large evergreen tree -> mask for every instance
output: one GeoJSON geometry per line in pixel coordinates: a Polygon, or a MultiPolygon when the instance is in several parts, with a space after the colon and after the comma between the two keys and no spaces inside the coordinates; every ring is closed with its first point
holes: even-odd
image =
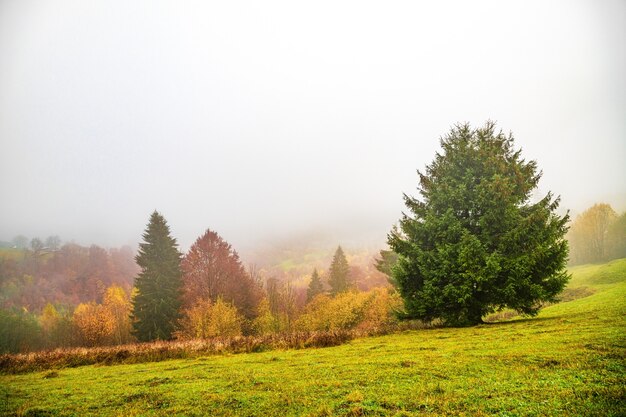
{"type": "Polygon", "coordinates": [[[405,195],[405,202],[410,212],[401,218],[399,227],[390,232],[388,243],[399,258],[392,271],[392,279],[404,300],[406,316],[429,321],[439,317],[448,325],[469,325],[480,323],[484,315],[506,307],[527,315],[536,315],[541,302],[553,301],[569,279],[565,269],[568,251],[565,239],[568,217],[555,214],[559,201],[549,193],[539,201],[531,204],[531,196],[541,176],[535,161],[525,161],[521,156],[521,150],[514,150],[513,136],[495,132],[495,124],[488,122],[484,127],[472,130],[468,124],[455,126],[441,141],[443,153],[437,155],[424,174],[419,172],[421,200],[405,195]]]}
{"type": "Polygon", "coordinates": [[[181,306],[182,285],[180,265],[181,255],[177,248],[176,240],[170,236],[170,231],[165,218],[156,211],[151,214],[149,223],[143,236],[144,242],[140,244],[139,251],[135,259],[141,270],[139,274],[135,279],[135,285],[137,292],[133,298],[133,332],[140,341],[163,340],[171,339],[180,317],[179,310],[181,306]]]}
{"type": "Polygon", "coordinates": [[[334,295],[348,290],[351,286],[349,278],[350,269],[346,257],[340,245],[336,251],[333,257],[330,268],[328,282],[331,288],[331,294],[334,295]]]}
{"type": "Polygon", "coordinates": [[[311,301],[314,297],[324,292],[323,284],[319,275],[315,268],[312,274],[311,280],[307,289],[307,302],[311,301]]]}

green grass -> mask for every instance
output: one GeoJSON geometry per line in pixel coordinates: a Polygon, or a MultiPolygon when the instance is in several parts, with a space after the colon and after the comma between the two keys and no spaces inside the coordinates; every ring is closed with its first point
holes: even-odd
{"type": "Polygon", "coordinates": [[[604,265],[574,267],[571,288],[587,287],[584,297],[545,308],[536,319],[519,319],[469,328],[420,330],[385,336],[359,339],[338,347],[205,357],[131,365],[91,366],[0,377],[0,409],[8,415],[55,415],[184,416],[203,415],[226,416],[327,416],[331,415],[360,416],[494,415],[499,416],[617,416],[626,414],[626,259],[604,265]]]}

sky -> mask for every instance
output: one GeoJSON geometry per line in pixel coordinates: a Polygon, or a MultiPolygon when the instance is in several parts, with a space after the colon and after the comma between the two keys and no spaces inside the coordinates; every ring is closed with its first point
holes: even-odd
{"type": "Polygon", "coordinates": [[[505,132],[512,132],[526,159],[536,160],[543,173],[538,192],[560,194],[563,208],[575,215],[597,202],[607,202],[620,212],[626,209],[626,3],[622,0],[377,2],[361,1],[267,2],[249,1],[64,1],[0,0],[0,241],[22,234],[28,237],[58,235],[65,241],[113,246],[138,243],[152,210],[163,213],[183,250],[209,227],[239,248],[294,236],[323,235],[339,242],[382,241],[403,210],[402,192],[417,196],[417,171],[432,161],[441,138],[458,121],[478,126],[491,119],[505,132]]]}

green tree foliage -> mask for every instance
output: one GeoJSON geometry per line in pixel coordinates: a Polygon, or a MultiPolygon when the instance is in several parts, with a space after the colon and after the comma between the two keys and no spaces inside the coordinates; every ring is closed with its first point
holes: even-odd
{"type": "Polygon", "coordinates": [[[263,298],[259,304],[257,311],[257,317],[253,321],[253,325],[252,325],[254,333],[258,335],[277,333],[281,331],[281,323],[279,319],[271,310],[268,298],[263,298]]]}
{"type": "Polygon", "coordinates": [[[573,223],[569,231],[567,236],[570,243],[570,263],[577,264],[599,262],[609,259],[614,245],[613,241],[619,241],[618,233],[616,233],[612,227],[617,218],[617,215],[611,206],[602,202],[601,204],[596,204],[579,215],[573,223]]]}
{"type": "Polygon", "coordinates": [[[474,130],[467,124],[455,126],[440,142],[443,150],[427,168],[425,174],[419,172],[421,200],[405,195],[405,203],[410,212],[401,218],[399,228],[394,228],[388,238],[388,245],[399,256],[391,277],[404,300],[406,317],[429,321],[439,318],[449,325],[472,325],[481,322],[484,315],[507,307],[527,315],[536,315],[541,302],[553,301],[570,278],[565,271],[568,249],[565,239],[568,217],[555,214],[559,201],[549,193],[537,203],[530,203],[530,197],[541,176],[534,161],[525,161],[521,156],[521,150],[514,150],[513,136],[495,132],[495,125],[489,121],[484,127],[474,130]]]}
{"type": "Polygon", "coordinates": [[[319,275],[315,268],[312,274],[311,280],[307,289],[307,302],[309,302],[316,296],[324,292],[323,284],[319,275]]]}
{"type": "Polygon", "coordinates": [[[41,348],[43,345],[41,329],[36,318],[33,314],[23,311],[16,310],[12,311],[0,309],[0,353],[15,353],[32,351],[41,348]]]}
{"type": "Polygon", "coordinates": [[[375,266],[377,270],[384,274],[388,277],[392,276],[393,267],[397,261],[398,255],[394,252],[390,250],[380,250],[380,258],[375,260],[375,266]]]}
{"type": "Polygon", "coordinates": [[[336,251],[333,257],[330,268],[328,282],[330,286],[330,291],[332,295],[336,295],[351,288],[351,284],[349,275],[350,273],[350,269],[346,257],[340,245],[336,251]]]}
{"type": "Polygon", "coordinates": [[[140,244],[140,248],[136,260],[141,270],[135,281],[136,293],[133,298],[133,332],[139,341],[149,341],[159,339],[167,340],[172,338],[173,333],[176,329],[179,318],[179,311],[181,304],[182,286],[180,264],[181,255],[177,248],[176,240],[170,236],[169,227],[162,215],[155,211],[151,216],[149,223],[143,236],[144,242],[140,244]]]}

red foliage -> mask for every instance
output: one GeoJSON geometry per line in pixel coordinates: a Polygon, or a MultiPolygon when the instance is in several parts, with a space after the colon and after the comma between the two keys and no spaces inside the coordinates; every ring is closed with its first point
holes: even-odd
{"type": "Polygon", "coordinates": [[[71,305],[93,301],[102,302],[104,293],[107,287],[116,284],[128,290],[132,287],[133,279],[139,270],[134,260],[133,250],[129,247],[107,250],[94,245],[89,248],[70,243],[57,250],[41,254],[36,254],[26,249],[18,259],[0,259],[0,292],[5,296],[0,299],[0,308],[26,308],[31,311],[40,311],[47,303],[71,305]]]}
{"type": "Polygon", "coordinates": [[[191,307],[199,301],[209,299],[216,302],[218,296],[235,305],[246,318],[253,318],[256,314],[256,310],[261,298],[261,290],[259,286],[245,269],[242,264],[236,251],[214,231],[207,230],[204,235],[198,238],[182,261],[181,266],[183,273],[184,291],[183,302],[187,308],[191,307]]]}

